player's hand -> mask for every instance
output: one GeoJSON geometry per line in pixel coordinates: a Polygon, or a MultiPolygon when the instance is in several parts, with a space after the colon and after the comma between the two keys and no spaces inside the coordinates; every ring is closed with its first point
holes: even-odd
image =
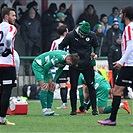
{"type": "Polygon", "coordinates": [[[123,66],[122,65],[116,62],[113,63],[114,67],[114,68],[119,69],[123,66]]]}
{"type": "Polygon", "coordinates": [[[97,60],[98,57],[95,53],[94,60],[97,60]]]}
{"type": "Polygon", "coordinates": [[[48,90],[48,83],[45,83],[41,85],[41,89],[44,90],[48,90]]]}
{"type": "Polygon", "coordinates": [[[56,87],[56,83],[53,82],[49,84],[49,91],[54,92],[56,87]]]}
{"type": "Polygon", "coordinates": [[[10,54],[12,54],[11,49],[7,49],[7,47],[4,52],[2,54],[3,57],[6,57],[10,54]]]}

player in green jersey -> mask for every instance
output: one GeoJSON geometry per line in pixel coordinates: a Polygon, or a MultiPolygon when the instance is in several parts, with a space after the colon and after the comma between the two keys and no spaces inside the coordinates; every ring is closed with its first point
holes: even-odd
{"type": "MultiPolygon", "coordinates": [[[[106,79],[105,81],[105,78],[97,71],[95,71],[95,75],[94,77],[95,81],[94,85],[96,90],[97,102],[98,110],[100,114],[104,114],[111,113],[111,108],[112,108],[111,106],[107,106],[108,102],[108,97],[110,90],[110,85],[106,79]]],[[[86,85],[86,83],[82,74],[80,74],[78,82],[79,95],[81,107],[80,105],[79,110],[77,110],[77,113],[85,114],[86,112],[86,110],[88,110],[91,104],[89,101],[88,103],[89,99],[89,94],[88,89],[89,88],[85,87],[84,92],[83,91],[82,85],[84,84],[86,85]]],[[[131,113],[130,106],[129,108],[128,103],[127,101],[123,101],[120,105],[119,108],[121,108],[125,109],[128,113],[129,114],[131,113]]]]}
{"type": "Polygon", "coordinates": [[[67,52],[60,50],[56,50],[54,51],[50,51],[42,54],[35,58],[32,64],[32,68],[35,75],[37,81],[38,81],[41,88],[40,95],[40,100],[42,108],[42,115],[44,116],[55,115],[53,110],[52,112],[51,110],[52,105],[53,101],[53,97],[55,88],[56,83],[55,85],[57,79],[63,70],[63,67],[64,69],[65,65],[74,66],[78,66],[78,62],[79,58],[78,54],[70,54],[67,52]],[[51,69],[52,67],[56,67],[58,68],[54,77],[52,76],[51,69]]]}

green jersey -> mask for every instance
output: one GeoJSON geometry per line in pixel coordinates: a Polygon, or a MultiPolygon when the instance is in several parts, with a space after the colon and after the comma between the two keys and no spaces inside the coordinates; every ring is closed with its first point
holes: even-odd
{"type": "MultiPolygon", "coordinates": [[[[107,82],[104,77],[96,71],[95,72],[95,76],[94,77],[95,83],[94,84],[96,91],[97,100],[98,104],[98,107],[102,107],[106,105],[107,105],[108,97],[109,92],[111,88],[109,82],[108,84],[108,80],[107,82]]],[[[78,89],[82,88],[82,84],[85,84],[86,86],[86,84],[83,74],[80,74],[78,82],[78,89]]]]}
{"type": "MultiPolygon", "coordinates": [[[[54,81],[56,81],[56,80],[61,73],[66,64],[65,60],[66,56],[70,53],[60,50],[54,50],[56,51],[51,51],[44,53],[40,55],[34,59],[33,64],[32,66],[35,66],[35,64],[39,66],[38,69],[37,67],[38,72],[41,72],[41,74],[43,70],[44,79],[49,79],[49,75],[48,77],[49,74],[52,75],[50,70],[52,67],[56,67],[58,68],[56,72],[56,74],[54,78],[54,81]]],[[[35,67],[32,67],[33,69],[34,71],[34,68],[36,69],[35,67]]]]}

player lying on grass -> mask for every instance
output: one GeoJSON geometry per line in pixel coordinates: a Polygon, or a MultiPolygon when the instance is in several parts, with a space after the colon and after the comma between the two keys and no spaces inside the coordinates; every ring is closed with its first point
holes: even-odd
{"type": "Polygon", "coordinates": [[[59,50],[54,50],[56,51],[50,51],[42,54],[35,58],[32,64],[32,68],[35,75],[36,80],[38,81],[41,87],[40,96],[40,100],[42,107],[42,115],[44,116],[55,115],[53,110],[52,112],[51,109],[53,101],[53,97],[54,93],[53,93],[55,90],[56,84],[55,84],[57,79],[63,70],[63,67],[64,69],[65,65],[74,66],[78,66],[78,62],[79,58],[78,54],[70,54],[67,52],[59,50]],[[56,67],[58,68],[54,77],[52,76],[51,69],[52,67],[56,67]]]}
{"type": "MultiPolygon", "coordinates": [[[[108,102],[108,97],[110,90],[110,85],[101,74],[97,71],[95,71],[95,77],[94,75],[95,83],[95,87],[96,91],[97,101],[98,110],[100,114],[104,114],[111,113],[111,106],[107,106],[108,102]]],[[[86,86],[83,93],[83,89],[82,85],[84,84],[86,85],[84,78],[82,74],[80,74],[78,82],[78,86],[80,102],[81,106],[80,106],[78,111],[77,109],[77,113],[85,114],[88,109],[90,108],[91,104],[89,101],[89,94],[88,89],[86,86]]],[[[131,112],[130,108],[127,101],[123,101],[120,105],[119,108],[122,108],[128,112],[129,115],[131,112]]]]}

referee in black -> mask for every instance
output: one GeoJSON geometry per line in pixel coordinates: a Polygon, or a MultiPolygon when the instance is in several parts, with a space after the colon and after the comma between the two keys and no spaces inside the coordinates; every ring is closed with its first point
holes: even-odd
{"type": "Polygon", "coordinates": [[[72,111],[71,111],[70,115],[76,115],[77,105],[77,92],[78,78],[80,73],[82,73],[83,74],[87,84],[87,86],[89,89],[90,99],[92,107],[92,115],[96,116],[98,114],[96,106],[96,92],[94,86],[94,71],[93,67],[91,63],[91,57],[92,47],[94,50],[95,55],[94,57],[96,60],[99,50],[99,45],[96,36],[94,32],[90,31],[90,24],[87,22],[81,22],[83,23],[75,27],[74,30],[69,32],[59,46],[59,49],[63,50],[63,49],[69,45],[69,51],[71,54],[74,53],[78,53],[80,58],[80,60],[78,66],[78,67],[69,66],[70,80],[71,87],[70,94],[70,99],[72,111]]]}

